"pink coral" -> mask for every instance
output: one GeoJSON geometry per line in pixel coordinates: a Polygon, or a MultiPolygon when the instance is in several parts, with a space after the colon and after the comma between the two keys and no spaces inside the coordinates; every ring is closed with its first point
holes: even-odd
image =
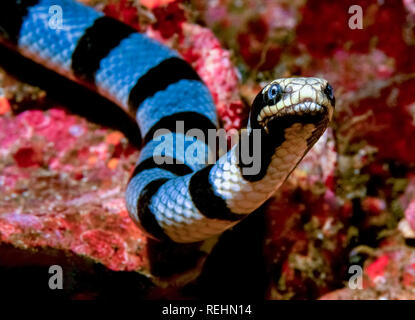
{"type": "Polygon", "coordinates": [[[413,0],[403,0],[403,2],[407,10],[414,16],[415,16],[415,1],[413,0]]]}
{"type": "Polygon", "coordinates": [[[384,277],[386,269],[388,265],[390,260],[388,256],[387,255],[383,255],[367,266],[366,271],[368,276],[370,280],[374,282],[379,281],[380,278],[384,277]]]}
{"type": "Polygon", "coordinates": [[[180,1],[169,2],[166,6],[159,6],[152,9],[156,19],[156,22],[152,25],[153,29],[159,31],[162,37],[166,39],[170,38],[175,34],[182,36],[182,23],[186,20],[185,13],[183,9],[180,5],[180,1]]]}
{"type": "Polygon", "coordinates": [[[415,201],[414,201],[410,203],[408,207],[405,211],[405,217],[414,232],[415,232],[415,201]]]}
{"type": "Polygon", "coordinates": [[[104,13],[109,16],[117,19],[135,28],[139,29],[139,23],[138,19],[137,8],[133,4],[133,2],[126,0],[115,1],[110,1],[110,3],[106,5],[104,9],[104,13]]]}
{"type": "Polygon", "coordinates": [[[232,65],[230,53],[222,48],[220,43],[210,30],[191,24],[185,24],[184,28],[186,36],[179,50],[183,57],[192,63],[192,64],[212,93],[219,115],[223,121],[225,130],[238,129],[241,127],[241,121],[247,113],[247,110],[240,100],[238,90],[239,81],[236,69],[232,65]]]}

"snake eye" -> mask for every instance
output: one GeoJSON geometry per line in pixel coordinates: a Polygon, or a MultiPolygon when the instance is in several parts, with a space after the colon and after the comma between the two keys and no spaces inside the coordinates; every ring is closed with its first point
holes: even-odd
{"type": "Polygon", "coordinates": [[[280,98],[281,96],[282,90],[279,84],[274,84],[268,89],[267,94],[266,99],[265,99],[267,103],[270,101],[271,101],[275,104],[280,98]]]}
{"type": "Polygon", "coordinates": [[[330,84],[327,84],[326,89],[325,87],[324,92],[329,100],[333,107],[335,106],[335,99],[333,89],[330,84]]]}

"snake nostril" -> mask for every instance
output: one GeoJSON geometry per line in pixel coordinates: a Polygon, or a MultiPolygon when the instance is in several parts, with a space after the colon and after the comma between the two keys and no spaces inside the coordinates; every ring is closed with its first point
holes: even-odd
{"type": "Polygon", "coordinates": [[[300,101],[304,102],[313,102],[315,101],[311,98],[305,98],[300,101]]]}
{"type": "Polygon", "coordinates": [[[284,90],[285,93],[292,93],[294,89],[293,88],[292,86],[287,86],[284,90]]]}

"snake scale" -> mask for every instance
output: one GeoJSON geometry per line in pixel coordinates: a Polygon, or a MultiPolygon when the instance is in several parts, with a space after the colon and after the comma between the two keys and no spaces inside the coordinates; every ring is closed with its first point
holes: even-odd
{"type": "Polygon", "coordinates": [[[2,0],[0,4],[0,43],[16,51],[20,54],[56,72],[91,88],[121,107],[136,118],[143,140],[143,144],[137,164],[126,190],[126,205],[132,219],[150,236],[158,239],[183,243],[201,241],[221,233],[236,224],[264,203],[282,184],[308,151],[324,132],[333,116],[335,101],[332,87],[322,78],[286,78],[273,80],[260,91],[252,103],[247,128],[241,132],[239,141],[215,161],[216,150],[203,138],[219,126],[215,105],[208,89],[195,71],[174,51],[138,32],[132,28],[74,0],[2,0]],[[51,28],[50,23],[50,9],[54,5],[62,9],[63,28],[51,28]],[[251,152],[259,170],[251,170],[254,164],[243,157],[244,150],[251,152]],[[203,135],[191,135],[196,130],[203,135]]]}

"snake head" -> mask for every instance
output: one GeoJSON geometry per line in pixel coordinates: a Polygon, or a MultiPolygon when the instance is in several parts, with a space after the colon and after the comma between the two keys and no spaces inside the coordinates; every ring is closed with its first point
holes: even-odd
{"type": "Polygon", "coordinates": [[[250,122],[251,128],[259,128],[272,135],[276,131],[283,129],[288,128],[297,123],[305,125],[310,124],[314,125],[319,133],[322,134],[333,116],[335,105],[335,99],[333,89],[325,79],[311,78],[289,78],[277,79],[271,82],[262,89],[256,97],[253,103],[250,118],[250,122]]]}

